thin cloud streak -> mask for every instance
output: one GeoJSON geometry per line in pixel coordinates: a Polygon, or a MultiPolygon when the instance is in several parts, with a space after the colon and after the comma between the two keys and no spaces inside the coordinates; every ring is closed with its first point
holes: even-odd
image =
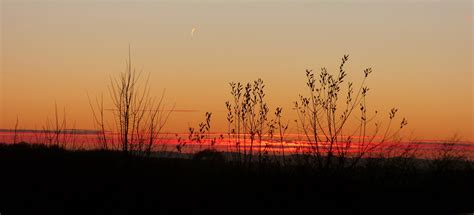
{"type": "MultiPolygon", "coordinates": [[[[179,112],[200,112],[200,110],[188,109],[163,109],[158,111],[164,111],[179,112]]],[[[118,111],[115,109],[104,109],[107,111],[118,111]]],[[[145,109],[145,110],[142,111],[155,111],[157,110],[149,109],[145,109]]]]}

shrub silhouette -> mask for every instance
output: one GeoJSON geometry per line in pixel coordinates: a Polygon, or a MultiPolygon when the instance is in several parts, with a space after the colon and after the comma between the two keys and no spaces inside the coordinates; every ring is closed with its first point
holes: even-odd
{"type": "MultiPolygon", "coordinates": [[[[150,92],[149,76],[143,80],[141,71],[136,71],[132,66],[132,61],[129,47],[129,52],[128,59],[126,63],[126,69],[116,77],[111,78],[109,86],[109,92],[113,107],[113,116],[115,128],[110,128],[118,133],[118,148],[126,154],[133,154],[150,156],[172,111],[174,110],[174,106],[169,110],[164,110],[164,90],[160,97],[154,97],[150,92]]],[[[109,149],[109,144],[113,144],[114,139],[108,140],[105,134],[105,129],[104,112],[103,99],[101,96],[100,101],[97,98],[94,106],[89,97],[89,103],[92,110],[94,122],[96,126],[100,131],[98,135],[99,145],[104,149],[109,149]]]]}
{"type": "Polygon", "coordinates": [[[311,162],[319,168],[330,168],[334,167],[341,168],[352,167],[356,166],[361,159],[380,147],[386,142],[396,136],[399,132],[407,123],[406,119],[401,120],[399,128],[395,131],[391,131],[391,126],[397,112],[397,108],[392,108],[389,114],[389,121],[384,130],[380,122],[370,123],[377,117],[377,110],[373,115],[368,113],[368,108],[366,100],[369,90],[365,84],[368,77],[372,72],[371,68],[363,69],[364,77],[361,84],[354,92],[353,82],[347,82],[347,91],[344,93],[342,89],[346,79],[347,73],[344,67],[350,56],[344,55],[337,74],[331,74],[326,68],[322,67],[318,77],[312,70],[306,70],[308,95],[300,95],[299,100],[293,103],[298,115],[297,123],[303,134],[310,149],[307,155],[311,162]],[[356,117],[358,126],[352,130],[348,128],[347,129],[350,119],[354,119],[354,114],[359,108],[360,112],[360,116],[356,117]],[[376,140],[376,135],[382,135],[381,139],[376,140]],[[357,148],[355,152],[350,152],[353,147],[357,148]],[[369,128],[371,131],[373,127],[373,132],[369,132],[369,128]],[[345,101],[340,99],[345,97],[345,101]]]}
{"type": "Polygon", "coordinates": [[[194,154],[192,158],[195,161],[208,161],[214,163],[220,163],[225,162],[226,159],[222,153],[217,151],[213,149],[205,149],[194,154]]]}

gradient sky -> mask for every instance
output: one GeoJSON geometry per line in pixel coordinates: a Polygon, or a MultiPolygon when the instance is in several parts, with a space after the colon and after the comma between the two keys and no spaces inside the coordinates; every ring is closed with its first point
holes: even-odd
{"type": "Polygon", "coordinates": [[[108,95],[109,78],[123,71],[130,43],[135,67],[151,74],[152,93],[158,96],[166,88],[167,105],[175,103],[177,109],[196,110],[196,112],[174,112],[166,131],[185,132],[188,126],[194,126],[204,118],[204,111],[214,112],[213,130],[225,130],[225,101],[230,99],[228,81],[250,81],[261,77],[266,82],[268,100],[271,107],[283,106],[286,119],[295,119],[295,113],[291,108],[298,95],[305,92],[305,69],[319,70],[323,65],[335,73],[344,53],[351,55],[347,67],[349,78],[357,83],[363,76],[362,69],[372,67],[374,71],[368,82],[370,89],[369,108],[385,114],[393,107],[398,107],[400,116],[404,116],[410,121],[406,131],[411,137],[427,139],[445,139],[457,134],[466,140],[474,141],[473,123],[473,28],[474,22],[473,1],[410,1],[406,0],[396,1],[370,0],[358,1],[235,1],[193,1],[189,0],[167,1],[142,0],[138,1],[75,0],[51,1],[3,0],[1,6],[0,128],[12,128],[18,115],[21,128],[40,128],[54,112],[54,102],[66,110],[68,121],[78,128],[93,128],[92,119],[87,96],[108,95]],[[190,33],[195,25],[198,29],[192,39],[190,33]]]}

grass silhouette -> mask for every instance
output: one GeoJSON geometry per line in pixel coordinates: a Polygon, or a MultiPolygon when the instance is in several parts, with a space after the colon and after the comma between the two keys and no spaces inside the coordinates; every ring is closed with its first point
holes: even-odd
{"type": "Polygon", "coordinates": [[[0,144],[0,161],[2,172],[0,213],[72,214],[205,213],[251,212],[274,213],[355,213],[427,213],[431,212],[454,213],[474,211],[474,164],[466,155],[456,150],[457,140],[447,141],[427,159],[419,155],[419,143],[402,144],[397,138],[400,131],[408,122],[403,118],[395,127],[397,108],[390,109],[386,126],[374,121],[378,112],[369,115],[366,99],[369,91],[365,81],[373,71],[369,68],[364,70],[364,77],[360,86],[354,89],[350,81],[343,90],[347,74],[344,67],[349,59],[347,55],[342,58],[338,73],[333,75],[324,67],[318,75],[306,69],[306,85],[309,93],[300,96],[294,107],[298,115],[297,127],[307,141],[305,150],[286,152],[290,141],[286,137],[290,125],[283,120],[283,108],[277,106],[273,112],[266,102],[265,85],[262,79],[247,83],[230,82],[231,100],[225,103],[227,111],[227,134],[221,134],[217,137],[211,135],[212,113],[206,111],[204,120],[195,128],[190,126],[187,140],[176,135],[177,143],[175,154],[154,149],[161,131],[172,111],[163,111],[163,94],[157,99],[150,94],[148,80],[140,83],[140,73],[133,71],[130,56],[125,70],[117,79],[111,78],[110,95],[114,105],[113,117],[118,138],[107,136],[103,97],[89,101],[97,131],[98,149],[92,150],[70,146],[74,134],[67,128],[65,111],[61,120],[55,103],[55,120],[43,128],[44,144],[18,143],[18,119],[15,126],[13,144],[0,144]],[[218,151],[215,147],[224,141],[224,135],[231,144],[229,151],[218,151]],[[198,150],[186,155],[184,148],[196,145],[198,150]],[[347,127],[349,121],[355,118],[358,125],[355,129],[347,127]]]}

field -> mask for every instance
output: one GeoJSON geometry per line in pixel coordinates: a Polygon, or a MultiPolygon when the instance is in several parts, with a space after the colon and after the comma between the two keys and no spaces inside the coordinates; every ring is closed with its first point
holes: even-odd
{"type": "Polygon", "coordinates": [[[2,171],[1,196],[0,207],[2,214],[121,214],[164,213],[248,213],[252,212],[293,214],[298,213],[424,213],[453,213],[470,212],[474,210],[474,171],[472,162],[455,159],[436,160],[408,159],[365,159],[357,167],[349,169],[320,169],[298,164],[282,166],[277,163],[255,163],[252,167],[239,162],[228,161],[224,155],[213,150],[192,155],[186,158],[143,157],[126,155],[117,151],[73,151],[49,146],[23,144],[0,144],[0,162],[2,171]]]}

